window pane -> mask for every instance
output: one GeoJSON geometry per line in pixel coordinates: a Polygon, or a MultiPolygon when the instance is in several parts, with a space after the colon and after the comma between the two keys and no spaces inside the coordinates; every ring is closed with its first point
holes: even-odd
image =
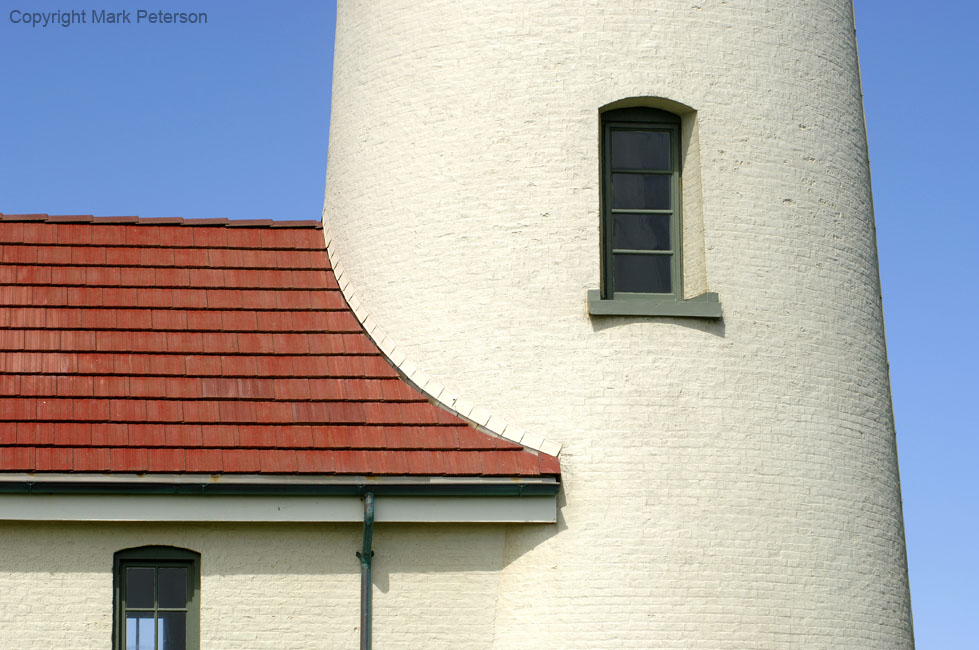
{"type": "Polygon", "coordinates": [[[672,293],[671,270],[672,255],[615,254],[613,264],[613,288],[614,292],[661,293],[672,293]]]}
{"type": "Polygon", "coordinates": [[[612,174],[613,194],[612,209],[671,209],[671,190],[672,176],[667,174],[612,174]]]}
{"type": "Polygon", "coordinates": [[[671,215],[661,214],[620,214],[613,214],[613,247],[621,249],[650,250],[667,250],[671,249],[670,238],[670,225],[671,215]]]}
{"type": "Polygon", "coordinates": [[[155,569],[150,567],[129,567],[126,571],[126,606],[134,608],[154,608],[154,575],[155,569]]]}
{"type": "Polygon", "coordinates": [[[141,613],[129,612],[126,616],[126,650],[154,650],[154,616],[152,612],[141,613]]]}
{"type": "Polygon", "coordinates": [[[159,607],[164,608],[180,608],[185,607],[187,600],[186,596],[187,570],[185,567],[163,567],[159,569],[159,607]]]}
{"type": "Polygon", "coordinates": [[[628,131],[612,130],[611,135],[611,164],[614,169],[628,169],[671,170],[670,153],[670,133],[666,132],[640,131],[628,131]]]}
{"type": "Polygon", "coordinates": [[[186,650],[186,612],[160,612],[159,617],[158,631],[159,637],[159,650],[186,650]]]}

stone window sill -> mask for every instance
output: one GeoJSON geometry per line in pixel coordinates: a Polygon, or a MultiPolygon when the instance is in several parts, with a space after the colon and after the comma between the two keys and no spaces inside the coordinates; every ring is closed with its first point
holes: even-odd
{"type": "Polygon", "coordinates": [[[590,316],[664,316],[702,318],[719,318],[723,315],[717,293],[708,292],[686,300],[678,300],[671,296],[664,296],[632,294],[627,297],[617,297],[613,299],[602,299],[600,290],[588,290],[588,307],[590,316]]]}

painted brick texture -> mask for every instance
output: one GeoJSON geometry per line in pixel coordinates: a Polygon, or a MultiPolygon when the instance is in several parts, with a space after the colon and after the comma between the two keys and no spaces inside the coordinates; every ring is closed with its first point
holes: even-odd
{"type": "MultiPolygon", "coordinates": [[[[189,548],[201,553],[201,648],[220,650],[356,648],[359,636],[359,562],[355,556],[361,542],[361,526],[141,524],[37,524],[4,522],[4,552],[0,558],[0,647],[32,650],[65,647],[81,650],[103,650],[111,645],[113,553],[124,548],[158,544],[189,548]]],[[[422,637],[426,648],[478,650],[490,649],[503,555],[504,528],[500,526],[414,526],[378,525],[375,537],[375,638],[379,648],[415,648],[422,637]]]]}
{"type": "Polygon", "coordinates": [[[492,648],[897,649],[913,647],[900,494],[883,329],[867,156],[851,7],[846,0],[805,3],[684,1],[573,3],[545,0],[486,2],[349,1],[339,5],[325,218],[349,285],[400,351],[431,378],[497,416],[562,444],[564,499],[559,526],[508,529],[492,648]],[[599,287],[598,108],[617,100],[642,96],[667,98],[696,109],[697,168],[683,171],[698,187],[703,240],[685,243],[703,251],[707,288],[720,294],[725,316],[719,322],[661,318],[588,318],[585,291],[599,287]]]}

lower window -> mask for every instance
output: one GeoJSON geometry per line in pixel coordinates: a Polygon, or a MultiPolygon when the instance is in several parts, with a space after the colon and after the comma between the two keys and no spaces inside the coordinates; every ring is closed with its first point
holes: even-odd
{"type": "Polygon", "coordinates": [[[114,650],[199,650],[199,617],[200,555],[192,551],[170,547],[148,546],[117,551],[114,560],[114,650]]]}

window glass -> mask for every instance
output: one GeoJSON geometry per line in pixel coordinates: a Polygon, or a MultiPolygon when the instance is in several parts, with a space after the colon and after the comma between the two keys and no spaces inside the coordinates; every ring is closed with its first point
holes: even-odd
{"type": "Polygon", "coordinates": [[[186,606],[186,601],[187,569],[184,567],[161,567],[159,570],[159,607],[164,608],[182,608],[186,606]]]}
{"type": "Polygon", "coordinates": [[[186,650],[186,612],[160,612],[158,626],[159,644],[158,650],[186,650]]]}
{"type": "Polygon", "coordinates": [[[670,135],[667,131],[612,130],[611,135],[611,164],[613,169],[671,170],[670,135]]]}
{"type": "Polygon", "coordinates": [[[672,292],[671,261],[672,256],[668,255],[646,254],[614,254],[614,265],[615,289],[618,292],[651,293],[668,293],[672,292]]]}
{"type": "Polygon", "coordinates": [[[671,248],[670,226],[671,214],[643,214],[615,213],[613,217],[613,248],[618,249],[649,250],[667,250],[671,248]]]}
{"type": "Polygon", "coordinates": [[[671,205],[671,176],[667,174],[651,174],[613,173],[612,178],[612,209],[669,210],[671,205]]]}
{"type": "Polygon", "coordinates": [[[150,567],[129,567],[126,572],[126,594],[127,608],[154,608],[154,577],[155,569],[150,567]]]}
{"type": "Polygon", "coordinates": [[[603,112],[602,207],[603,299],[614,299],[616,293],[682,295],[680,264],[680,251],[679,174],[678,147],[680,120],[676,115],[661,110],[641,107],[630,107],[603,112]]]}
{"type": "Polygon", "coordinates": [[[154,645],[154,616],[152,612],[131,612],[126,615],[126,650],[155,650],[154,645]]]}

